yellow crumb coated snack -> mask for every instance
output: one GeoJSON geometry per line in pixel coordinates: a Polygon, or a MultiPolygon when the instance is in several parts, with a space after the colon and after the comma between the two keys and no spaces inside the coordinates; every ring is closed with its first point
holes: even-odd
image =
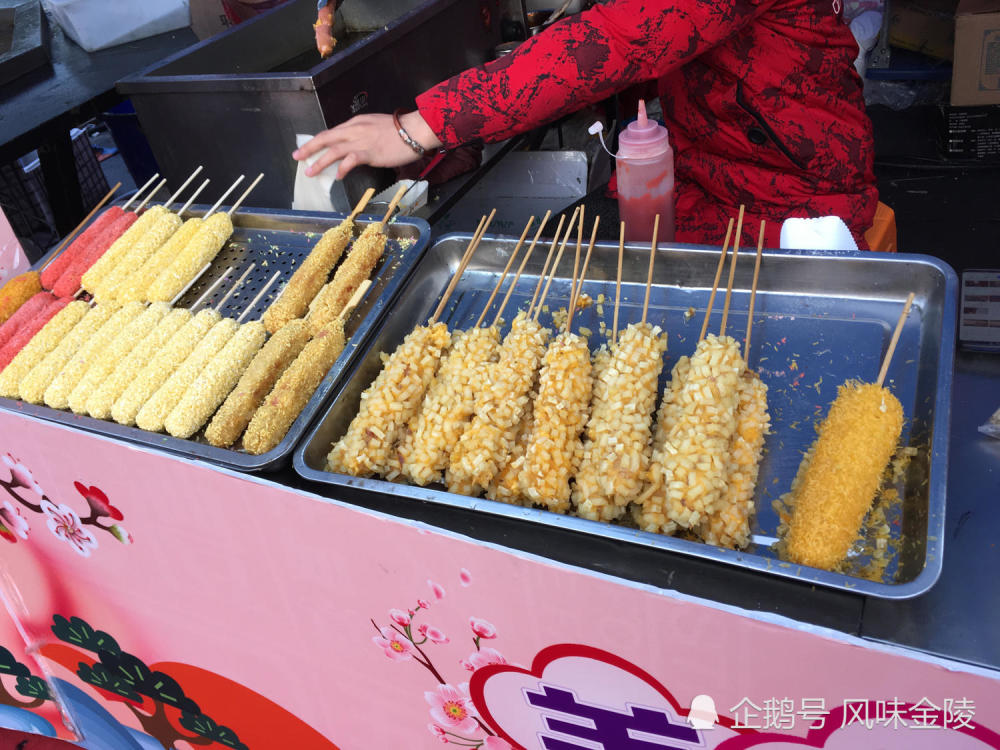
{"type": "Polygon", "coordinates": [[[0,287],[0,326],[8,319],[30,298],[42,290],[39,273],[35,271],[28,271],[8,281],[0,287]]]}
{"type": "Polygon", "coordinates": [[[332,280],[321,289],[312,301],[309,313],[306,319],[314,333],[339,316],[361,284],[368,279],[378,261],[383,255],[387,240],[382,223],[374,223],[368,225],[354,242],[344,261],[337,269],[332,280]]]}
{"type": "Polygon", "coordinates": [[[203,222],[201,218],[193,217],[186,220],[159,248],[120,285],[117,297],[121,302],[134,301],[148,301],[147,293],[150,286],[171,263],[197,232],[203,222]]]}
{"type": "Polygon", "coordinates": [[[124,301],[123,292],[126,281],[152,257],[156,252],[182,225],[182,219],[174,212],[166,211],[158,216],[157,220],[133,245],[104,276],[98,284],[94,294],[95,299],[124,301]]]}
{"type": "Polygon", "coordinates": [[[226,243],[234,230],[231,218],[224,212],[217,212],[205,219],[189,241],[173,260],[149,286],[146,296],[150,301],[173,301],[198,274],[204,266],[213,260],[226,243]]]}
{"type": "Polygon", "coordinates": [[[111,245],[101,256],[81,277],[81,285],[83,289],[93,294],[122,257],[130,251],[133,246],[168,210],[160,204],[149,208],[119,237],[111,245]]]}
{"type": "Polygon", "coordinates": [[[887,388],[850,381],[841,386],[826,418],[821,425],[808,462],[803,462],[792,488],[792,514],[786,539],[788,559],[796,563],[832,571],[844,560],[860,529],[881,482],[883,474],[896,449],[903,426],[903,410],[899,401],[887,388]]]}
{"type": "Polygon", "coordinates": [[[55,349],[85,315],[89,308],[86,302],[74,301],[59,311],[33,336],[0,373],[0,396],[8,398],[19,398],[21,381],[55,349]]]}

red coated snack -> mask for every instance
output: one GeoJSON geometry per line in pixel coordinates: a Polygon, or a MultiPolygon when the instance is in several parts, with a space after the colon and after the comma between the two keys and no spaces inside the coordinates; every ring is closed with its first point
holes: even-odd
{"type": "Polygon", "coordinates": [[[41,274],[41,284],[43,288],[51,290],[60,277],[76,258],[86,255],[94,240],[118,217],[123,215],[124,211],[119,206],[112,206],[106,210],[78,236],[53,260],[45,267],[41,274]]]}
{"type": "Polygon", "coordinates": [[[55,301],[55,297],[47,292],[42,291],[35,294],[22,305],[17,310],[7,321],[0,325],[0,349],[4,346],[24,323],[32,319],[41,312],[44,307],[55,301]]]}
{"type": "Polygon", "coordinates": [[[54,300],[47,303],[38,314],[23,323],[9,340],[0,350],[0,372],[4,369],[17,354],[51,318],[70,302],[70,299],[53,298],[54,300]]]}
{"type": "Polygon", "coordinates": [[[103,254],[138,218],[137,214],[130,212],[125,212],[106,227],[101,233],[97,235],[87,249],[86,254],[82,254],[76,258],[63,273],[53,287],[52,291],[59,297],[72,297],[80,288],[82,276],[103,254]]]}

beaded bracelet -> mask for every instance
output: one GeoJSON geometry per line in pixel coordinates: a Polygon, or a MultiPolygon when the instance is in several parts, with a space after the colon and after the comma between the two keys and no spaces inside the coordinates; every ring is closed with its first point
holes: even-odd
{"type": "Polygon", "coordinates": [[[425,155],[425,149],[414,139],[413,139],[401,124],[399,117],[403,110],[397,108],[392,114],[394,126],[398,134],[405,144],[411,148],[417,155],[421,157],[425,155]]]}

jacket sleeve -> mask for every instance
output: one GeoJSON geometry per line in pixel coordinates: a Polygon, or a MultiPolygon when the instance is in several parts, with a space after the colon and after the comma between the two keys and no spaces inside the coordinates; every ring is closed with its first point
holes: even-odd
{"type": "Polygon", "coordinates": [[[777,0],[615,0],[561,21],[519,46],[516,51],[496,61],[464,71],[417,96],[417,108],[444,145],[450,148],[474,141],[498,141],[530,130],[643,81],[657,79],[711,48],[751,21],[777,0]]]}

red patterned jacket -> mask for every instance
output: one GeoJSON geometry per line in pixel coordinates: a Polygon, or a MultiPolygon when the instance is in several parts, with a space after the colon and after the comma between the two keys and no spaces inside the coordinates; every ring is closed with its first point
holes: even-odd
{"type": "Polygon", "coordinates": [[[864,109],[861,81],[852,64],[858,49],[851,32],[838,16],[840,0],[616,0],[558,22],[501,59],[464,72],[419,95],[416,105],[447,148],[475,141],[496,141],[533,129],[642,81],[658,80],[664,118],[675,149],[678,241],[721,244],[727,221],[744,202],[750,227],[768,219],[767,245],[777,247],[780,222],[787,217],[841,216],[864,248],[862,233],[871,226],[877,202],[871,125],[864,109]]]}

